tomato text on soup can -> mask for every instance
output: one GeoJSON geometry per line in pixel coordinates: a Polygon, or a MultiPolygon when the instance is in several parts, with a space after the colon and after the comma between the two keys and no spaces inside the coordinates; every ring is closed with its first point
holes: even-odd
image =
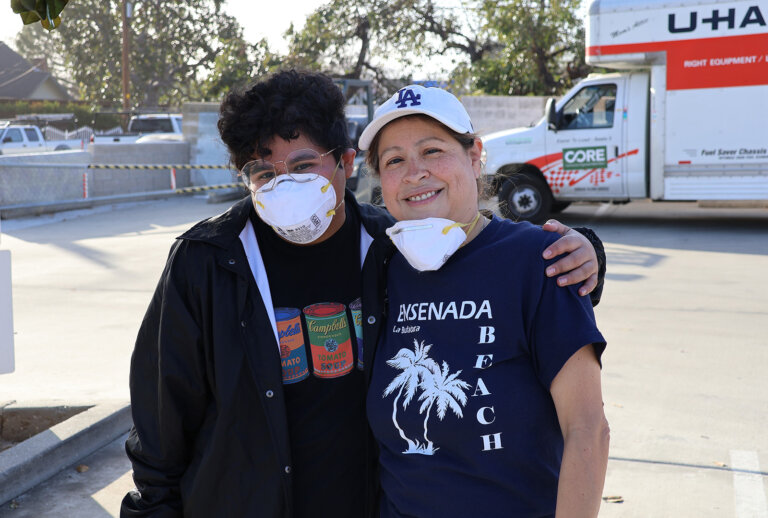
{"type": "Polygon", "coordinates": [[[351,371],[354,365],[354,361],[349,326],[345,306],[340,303],[326,302],[315,304],[305,307],[303,311],[305,316],[312,357],[314,375],[320,378],[335,378],[346,374],[351,371]]]}

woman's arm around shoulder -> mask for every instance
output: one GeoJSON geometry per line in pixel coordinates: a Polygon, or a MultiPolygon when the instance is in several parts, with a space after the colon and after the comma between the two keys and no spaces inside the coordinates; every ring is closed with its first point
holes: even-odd
{"type": "Polygon", "coordinates": [[[564,449],[558,486],[556,518],[595,518],[599,510],[607,466],[609,443],[609,428],[603,409],[600,375],[600,368],[592,344],[583,347],[573,354],[555,377],[550,388],[564,440],[564,449]]]}

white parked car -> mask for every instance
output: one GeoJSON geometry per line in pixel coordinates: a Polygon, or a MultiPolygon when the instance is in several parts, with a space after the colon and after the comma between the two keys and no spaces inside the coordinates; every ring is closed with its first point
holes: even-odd
{"type": "Polygon", "coordinates": [[[159,140],[182,140],[182,114],[157,113],[151,114],[140,114],[132,116],[128,123],[127,131],[123,133],[103,135],[94,135],[91,140],[92,143],[99,144],[130,143],[156,142],[159,140]],[[162,135],[175,135],[169,139],[157,138],[162,135]],[[152,138],[148,138],[151,134],[152,138]]]}
{"type": "Polygon", "coordinates": [[[33,125],[13,125],[6,123],[0,126],[0,154],[4,155],[17,154],[26,154],[53,151],[70,150],[75,146],[74,141],[47,141],[39,128],[33,125]]]}

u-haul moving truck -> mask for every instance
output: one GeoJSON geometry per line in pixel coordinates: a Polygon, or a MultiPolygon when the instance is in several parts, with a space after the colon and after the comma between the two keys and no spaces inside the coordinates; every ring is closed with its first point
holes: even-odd
{"type": "Polygon", "coordinates": [[[768,200],[768,0],[724,1],[595,0],[589,5],[586,60],[591,65],[621,70],[618,74],[590,75],[556,103],[550,99],[542,122],[531,128],[508,130],[484,136],[487,174],[493,175],[502,210],[507,217],[537,221],[577,200],[622,202],[640,198],[659,200],[768,200]]]}

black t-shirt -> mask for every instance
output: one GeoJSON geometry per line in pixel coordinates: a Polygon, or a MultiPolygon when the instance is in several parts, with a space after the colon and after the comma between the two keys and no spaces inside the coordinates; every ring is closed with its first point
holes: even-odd
{"type": "Polygon", "coordinates": [[[364,406],[364,378],[357,356],[362,362],[355,327],[360,319],[361,276],[360,247],[360,224],[353,210],[346,210],[346,220],[342,228],[324,242],[308,246],[294,245],[283,240],[252,211],[251,218],[266,270],[277,321],[291,447],[294,508],[295,518],[327,516],[357,518],[364,514],[366,425],[364,406]]]}

